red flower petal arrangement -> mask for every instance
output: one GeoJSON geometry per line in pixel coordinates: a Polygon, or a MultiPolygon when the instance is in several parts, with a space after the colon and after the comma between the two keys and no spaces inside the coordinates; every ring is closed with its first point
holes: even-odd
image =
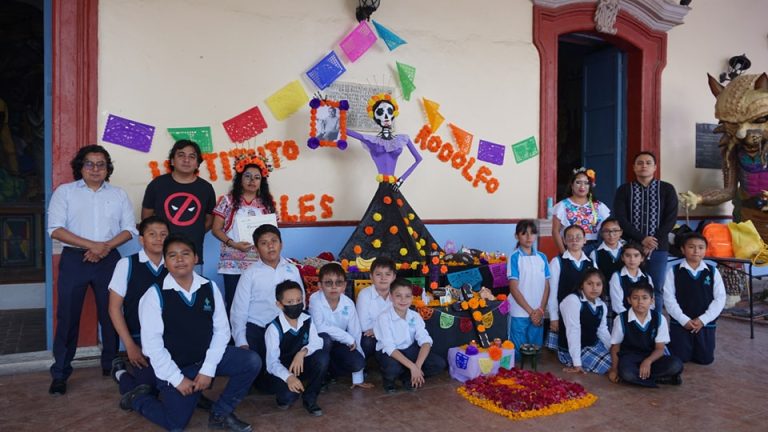
{"type": "Polygon", "coordinates": [[[594,395],[589,393],[579,384],[563,380],[549,373],[540,373],[532,371],[516,369],[509,370],[501,368],[495,376],[480,376],[464,383],[456,391],[471,403],[490,411],[514,420],[526,419],[571,411],[591,406],[598,398],[594,395]]]}

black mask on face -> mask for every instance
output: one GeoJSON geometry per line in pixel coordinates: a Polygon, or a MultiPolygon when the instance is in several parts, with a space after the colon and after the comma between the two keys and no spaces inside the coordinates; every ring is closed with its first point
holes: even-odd
{"type": "Polygon", "coordinates": [[[299,303],[294,305],[283,305],[283,311],[288,318],[292,319],[296,319],[300,316],[303,311],[304,307],[303,303],[299,303]]]}

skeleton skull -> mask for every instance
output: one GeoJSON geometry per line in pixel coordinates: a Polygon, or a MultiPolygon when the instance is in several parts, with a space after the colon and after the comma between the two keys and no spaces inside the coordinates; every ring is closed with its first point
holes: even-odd
{"type": "Polygon", "coordinates": [[[394,106],[390,103],[386,101],[381,101],[376,107],[374,113],[374,120],[380,127],[385,128],[391,128],[394,117],[394,106]]]}

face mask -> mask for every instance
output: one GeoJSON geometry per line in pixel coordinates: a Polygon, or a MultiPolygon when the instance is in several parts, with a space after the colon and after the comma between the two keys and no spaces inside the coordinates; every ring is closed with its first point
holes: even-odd
{"type": "Polygon", "coordinates": [[[304,305],[301,303],[293,305],[283,305],[283,311],[288,318],[292,319],[296,319],[300,316],[303,311],[304,305]]]}

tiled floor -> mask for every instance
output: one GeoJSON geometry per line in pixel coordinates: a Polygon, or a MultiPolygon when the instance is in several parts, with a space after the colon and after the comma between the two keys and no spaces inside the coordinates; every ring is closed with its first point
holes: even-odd
{"type": "Polygon", "coordinates": [[[0,355],[40,351],[45,350],[46,342],[46,324],[45,309],[21,309],[17,310],[0,310],[0,355]]]}
{"type": "MultiPolygon", "coordinates": [[[[712,366],[686,365],[683,386],[648,390],[609,383],[606,377],[593,376],[576,377],[563,373],[554,356],[547,353],[540,363],[540,370],[553,372],[559,376],[578,381],[600,398],[592,407],[578,411],[525,421],[511,421],[471,405],[454,392],[459,384],[445,374],[428,381],[426,387],[414,393],[383,394],[377,373],[372,377],[378,388],[370,390],[349,390],[343,380],[321,395],[319,402],[325,413],[324,417],[312,418],[297,404],[288,412],[277,411],[272,396],[249,395],[237,410],[238,416],[252,423],[255,431],[420,431],[582,431],[715,431],[768,431],[768,325],[756,325],[755,340],[749,340],[748,323],[721,319],[718,328],[716,360],[712,366]]],[[[138,415],[119,410],[117,387],[109,378],[102,378],[97,368],[77,369],[69,381],[69,392],[60,398],[47,395],[49,376],[44,372],[0,377],[0,431],[44,430],[63,431],[116,431],[158,430],[138,415]]],[[[207,430],[207,413],[196,412],[188,430],[207,430]]],[[[219,379],[212,394],[225,383],[219,379]]]]}

